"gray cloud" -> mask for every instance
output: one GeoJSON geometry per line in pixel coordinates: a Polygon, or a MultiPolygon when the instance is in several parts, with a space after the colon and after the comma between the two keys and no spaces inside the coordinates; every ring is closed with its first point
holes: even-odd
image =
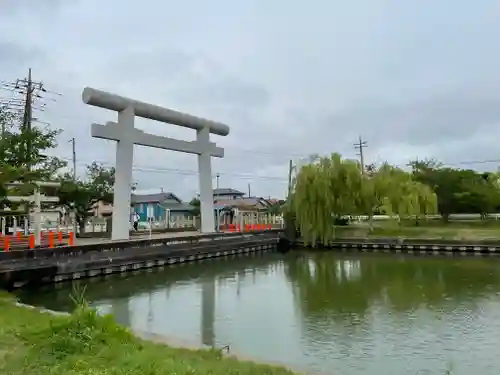
{"type": "MultiPolygon", "coordinates": [[[[349,157],[356,157],[352,145],[360,134],[368,141],[367,159],[405,164],[409,158],[432,156],[451,164],[466,160],[497,159],[495,140],[500,135],[499,80],[497,76],[500,54],[493,48],[500,35],[500,26],[497,22],[498,3],[486,0],[473,4],[445,1],[436,2],[319,1],[313,4],[273,1],[236,2],[223,0],[208,3],[189,1],[134,0],[120,7],[110,0],[20,1],[0,0],[0,80],[9,80],[25,76],[28,67],[53,91],[61,93],[39,117],[64,130],[57,153],[66,157],[72,156],[68,139],[77,138],[77,153],[81,173],[84,163],[96,160],[114,163],[114,143],[90,138],[90,123],[114,120],[114,113],[86,106],[81,101],[81,90],[88,85],[227,123],[232,127],[229,137],[212,137],[227,150],[225,159],[214,160],[213,171],[221,174],[220,185],[246,190],[249,183],[253,194],[283,196],[286,189],[288,159],[296,160],[311,153],[340,152],[349,157]]],[[[137,167],[134,176],[142,189],[168,189],[188,198],[197,192],[196,157],[137,147],[135,153],[137,167]]],[[[139,119],[136,126],[150,132],[194,140],[193,131],[139,119]]],[[[480,168],[496,168],[496,163],[483,163],[480,168]]]]}

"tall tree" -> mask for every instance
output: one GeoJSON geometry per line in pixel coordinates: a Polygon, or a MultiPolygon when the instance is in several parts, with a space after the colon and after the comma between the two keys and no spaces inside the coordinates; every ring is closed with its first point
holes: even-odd
{"type": "Polygon", "coordinates": [[[107,203],[111,203],[113,199],[113,187],[115,175],[115,169],[105,167],[98,163],[94,162],[86,167],[86,178],[74,180],[72,176],[68,172],[61,177],[61,186],[59,189],[58,194],[61,204],[71,211],[75,213],[75,218],[79,227],[80,233],[84,233],[86,221],[89,217],[93,215],[93,210],[96,204],[100,201],[107,203]]]}
{"type": "Polygon", "coordinates": [[[436,161],[422,162],[412,164],[414,178],[432,188],[437,196],[438,202],[438,210],[446,222],[451,214],[462,213],[479,213],[484,218],[488,213],[495,211],[500,205],[500,190],[499,177],[497,173],[480,173],[473,170],[468,170],[452,168],[446,168],[436,161]]]}
{"type": "Polygon", "coordinates": [[[314,244],[318,241],[326,243],[335,237],[335,222],[344,216],[360,213],[364,205],[362,192],[363,178],[359,165],[356,161],[343,159],[339,154],[333,154],[329,157],[323,157],[311,163],[301,166],[296,176],[292,194],[289,200],[289,207],[292,211],[298,229],[306,242],[314,244]]]}
{"type": "Polygon", "coordinates": [[[362,173],[358,162],[344,159],[338,154],[333,154],[329,157],[321,158],[314,162],[303,166],[298,171],[288,207],[297,227],[306,243],[315,244],[319,241],[326,244],[335,237],[335,224],[341,219],[351,215],[367,214],[372,216],[374,212],[384,212],[398,220],[402,217],[417,217],[421,215],[434,212],[437,208],[437,200],[433,191],[427,186],[414,180],[410,174],[398,168],[385,164],[378,168],[372,167],[368,173],[362,173]]]}
{"type": "Polygon", "coordinates": [[[200,214],[200,207],[201,203],[199,198],[195,197],[191,199],[192,200],[188,203],[194,208],[191,211],[192,215],[197,216],[201,215],[200,214]]]}
{"type": "Polygon", "coordinates": [[[52,129],[48,127],[42,128],[34,125],[30,130],[20,128],[19,116],[15,114],[0,110],[0,207],[10,206],[14,204],[8,200],[8,194],[23,195],[28,195],[32,193],[34,188],[33,181],[45,181],[55,177],[58,170],[66,165],[66,162],[57,157],[48,155],[49,152],[57,147],[57,137],[61,131],[52,129]],[[8,185],[14,181],[23,183],[13,188],[9,188],[8,185]],[[27,154],[25,145],[31,143],[31,152],[27,154]]]}
{"type": "Polygon", "coordinates": [[[386,163],[378,170],[373,178],[377,182],[375,185],[374,194],[379,204],[379,211],[391,216],[399,222],[401,218],[414,218],[418,221],[420,216],[429,214],[437,211],[437,197],[429,186],[419,182],[414,179],[411,174],[399,168],[391,166],[386,163]]]}

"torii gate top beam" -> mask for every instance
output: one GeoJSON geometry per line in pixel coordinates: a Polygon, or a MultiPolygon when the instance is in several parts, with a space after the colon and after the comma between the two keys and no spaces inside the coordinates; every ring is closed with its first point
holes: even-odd
{"type": "Polygon", "coordinates": [[[217,122],[201,118],[169,109],[124,97],[88,87],[83,89],[82,98],[83,102],[89,105],[120,112],[131,106],[136,116],[193,129],[198,130],[208,127],[211,133],[223,136],[229,135],[229,126],[222,123],[217,122]]]}

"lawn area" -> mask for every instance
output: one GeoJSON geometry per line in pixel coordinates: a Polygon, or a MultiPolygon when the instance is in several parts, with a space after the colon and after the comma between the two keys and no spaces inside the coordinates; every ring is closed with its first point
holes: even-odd
{"type": "Polygon", "coordinates": [[[179,349],[138,339],[125,328],[116,324],[111,316],[101,317],[91,310],[79,307],[70,317],[52,315],[35,310],[15,306],[12,298],[7,295],[0,295],[0,374],[45,375],[122,375],[126,374],[149,375],[183,375],[192,374],[228,375],[232,374],[249,375],[294,375],[291,371],[278,367],[257,364],[223,356],[220,351],[179,349]]]}
{"type": "Polygon", "coordinates": [[[418,238],[441,239],[470,240],[477,240],[496,239],[500,240],[500,228],[470,228],[448,227],[445,226],[441,227],[413,227],[391,228],[383,228],[385,227],[374,228],[374,231],[368,236],[373,238],[378,237],[395,237],[418,238]]]}
{"type": "Polygon", "coordinates": [[[498,239],[500,242],[500,223],[494,225],[490,224],[481,225],[477,222],[471,223],[451,223],[447,224],[441,223],[432,223],[419,226],[405,224],[398,226],[398,224],[383,222],[374,223],[371,232],[366,224],[354,224],[344,227],[337,227],[337,233],[339,238],[345,237],[370,238],[385,238],[392,237],[415,238],[467,240],[493,240],[498,239]]]}

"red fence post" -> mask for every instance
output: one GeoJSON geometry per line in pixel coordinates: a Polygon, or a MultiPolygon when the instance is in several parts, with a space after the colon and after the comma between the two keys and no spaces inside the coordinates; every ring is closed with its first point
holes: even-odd
{"type": "Polygon", "coordinates": [[[49,248],[53,248],[54,246],[54,235],[52,231],[50,231],[49,234],[49,248]]]}
{"type": "Polygon", "coordinates": [[[29,237],[29,247],[30,249],[34,249],[35,247],[35,239],[33,234],[30,234],[29,237]]]}

